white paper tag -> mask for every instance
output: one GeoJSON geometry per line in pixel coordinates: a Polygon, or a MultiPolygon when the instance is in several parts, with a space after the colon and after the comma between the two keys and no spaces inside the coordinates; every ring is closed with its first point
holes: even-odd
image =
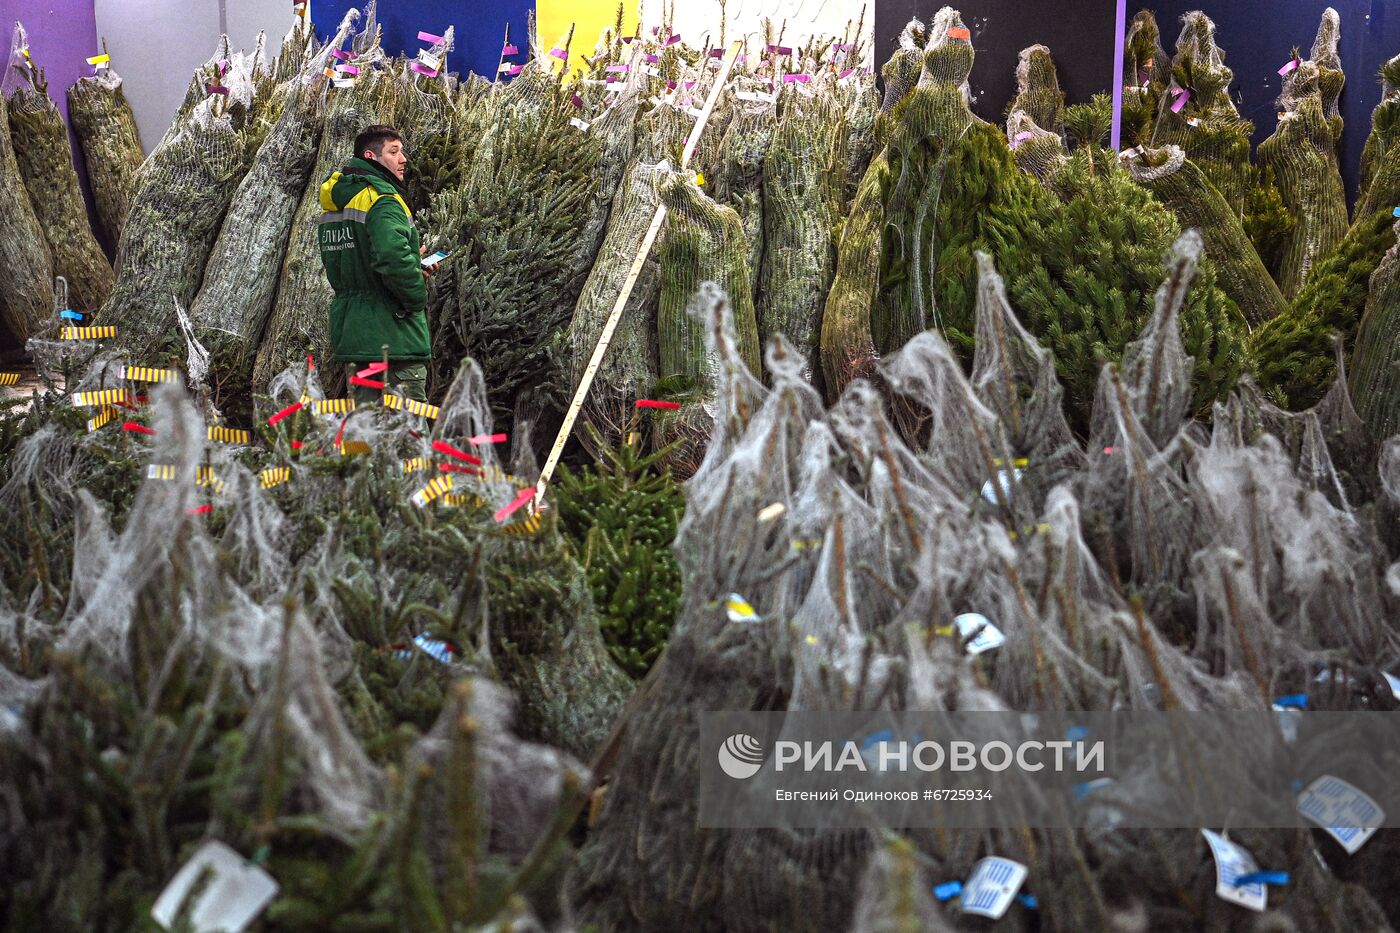
{"type": "Polygon", "coordinates": [[[1002,857],[990,856],[979,861],[961,892],[961,908],[963,912],[995,919],[1001,918],[1006,912],[1027,877],[1028,870],[1025,865],[1002,857]]]}
{"type": "Polygon", "coordinates": [[[1385,820],[1385,813],[1372,798],[1346,781],[1330,776],[1323,776],[1308,786],[1298,798],[1298,812],[1319,825],[1351,854],[1355,854],[1375,832],[1376,828],[1385,820]]]}
{"type": "Polygon", "coordinates": [[[623,89],[623,82],[613,82],[607,84],[605,91],[608,93],[620,93],[623,89]]]}
{"type": "Polygon", "coordinates": [[[504,73],[515,67],[514,63],[508,62],[502,62],[498,69],[498,73],[504,73]]]}
{"type": "Polygon", "coordinates": [[[420,51],[418,57],[420,62],[427,67],[434,71],[440,70],[442,63],[441,58],[426,51],[420,51]]]}
{"type": "Polygon", "coordinates": [[[658,69],[648,66],[643,68],[644,73],[653,77],[661,77],[661,73],[658,69]]]}
{"type": "Polygon", "coordinates": [[[1217,875],[1216,895],[1221,899],[1255,911],[1264,912],[1267,902],[1267,888],[1263,883],[1257,882],[1240,886],[1234,884],[1239,877],[1259,871],[1259,867],[1250,853],[1216,833],[1203,828],[1202,832],[1206,839],[1216,863],[1217,875]]]}
{"type": "Polygon", "coordinates": [[[344,89],[354,87],[356,82],[354,78],[338,78],[331,81],[335,87],[344,89]]]}
{"type": "Polygon", "coordinates": [[[753,102],[766,103],[774,103],[776,100],[776,96],[762,93],[761,92],[735,91],[734,95],[736,99],[753,102]]]}
{"type": "Polygon", "coordinates": [[[966,652],[970,655],[978,655],[1003,645],[1007,640],[1005,635],[983,615],[979,613],[965,613],[957,616],[954,620],[960,638],[965,639],[977,633],[967,644],[966,652]]]}
{"type": "Polygon", "coordinates": [[[589,129],[591,124],[578,118],[570,118],[570,125],[582,131],[587,132],[589,129]]]}
{"type": "Polygon", "coordinates": [[[700,108],[687,108],[685,112],[693,118],[698,120],[703,116],[703,112],[700,108]]]}
{"type": "Polygon", "coordinates": [[[187,894],[206,868],[214,874],[194,904],[189,915],[193,928],[201,933],[216,931],[239,933],[247,927],[276,895],[279,889],[277,882],[263,869],[252,864],[222,842],[211,841],[204,844],[188,862],[179,869],[152,907],[152,917],[165,928],[169,928],[187,894]]]}

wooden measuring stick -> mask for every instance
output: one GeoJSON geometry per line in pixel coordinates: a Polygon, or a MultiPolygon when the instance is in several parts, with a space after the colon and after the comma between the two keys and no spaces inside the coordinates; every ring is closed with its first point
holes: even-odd
{"type": "MultiPolygon", "coordinates": [[[[596,375],[637,280],[640,276],[667,214],[667,207],[659,203],[616,301],[605,324],[583,376],[566,413],[558,434],[537,483],[533,509],[539,511],[548,485],[596,375]]],[[[723,90],[733,66],[742,48],[741,41],[734,41],[731,46],[684,147],[679,168],[683,170],[693,156],[707,122],[723,90]]]]}

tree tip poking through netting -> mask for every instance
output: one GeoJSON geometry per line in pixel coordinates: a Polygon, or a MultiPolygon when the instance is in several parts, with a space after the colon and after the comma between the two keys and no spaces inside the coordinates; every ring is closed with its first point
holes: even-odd
{"type": "Polygon", "coordinates": [[[1323,12],[1309,59],[1318,67],[1324,112],[1329,120],[1334,122],[1334,135],[1340,146],[1341,132],[1339,101],[1345,81],[1339,50],[1341,35],[1341,17],[1335,9],[1328,7],[1323,12]]]}
{"type": "Polygon", "coordinates": [[[1006,123],[1006,135],[1017,166],[1043,183],[1049,183],[1059,171],[1066,166],[1068,159],[1062,138],[1057,134],[1042,128],[1030,114],[1023,110],[1014,109],[1008,117],[1006,123]]]}
{"type": "Polygon", "coordinates": [[[931,83],[954,82],[960,87],[964,101],[971,105],[972,98],[969,80],[974,58],[974,52],[969,31],[964,25],[960,12],[953,8],[945,6],[936,13],[928,31],[922,70],[919,79],[920,86],[931,83]]]}
{"type": "Polygon", "coordinates": [[[1258,162],[1271,170],[1284,206],[1296,220],[1294,228],[1283,239],[1276,275],[1282,294],[1291,299],[1299,294],[1313,270],[1346,235],[1349,224],[1345,190],[1337,157],[1339,123],[1335,125],[1327,118],[1322,85],[1324,68],[1312,60],[1303,61],[1285,77],[1278,104],[1281,109],[1276,132],[1258,147],[1258,162]]]}
{"type": "Polygon", "coordinates": [[[1025,112],[1040,127],[1055,134],[1061,134],[1064,129],[1065,96],[1059,85],[1056,66],[1047,46],[1036,44],[1021,50],[1016,71],[1017,85],[1017,94],[1008,107],[1008,113],[1025,112]]]}
{"type": "Polygon", "coordinates": [[[915,18],[909,21],[899,35],[897,48],[881,69],[884,86],[884,96],[880,111],[888,113],[910,92],[918,81],[923,65],[923,49],[927,39],[926,27],[922,21],[915,18]]]}
{"type": "Polygon", "coordinates": [[[1164,82],[1170,72],[1170,58],[1162,47],[1159,28],[1154,14],[1149,9],[1142,9],[1131,19],[1125,39],[1125,79],[1128,88],[1136,90],[1144,87],[1155,81],[1164,82]]]}

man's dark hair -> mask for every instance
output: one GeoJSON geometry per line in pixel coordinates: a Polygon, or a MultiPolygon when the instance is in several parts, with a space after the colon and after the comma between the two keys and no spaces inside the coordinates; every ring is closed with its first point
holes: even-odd
{"type": "Polygon", "coordinates": [[[402,136],[394,127],[380,124],[368,126],[357,135],[354,142],[354,156],[360,158],[366,150],[371,150],[376,156],[381,155],[384,145],[391,141],[402,141],[402,136]]]}

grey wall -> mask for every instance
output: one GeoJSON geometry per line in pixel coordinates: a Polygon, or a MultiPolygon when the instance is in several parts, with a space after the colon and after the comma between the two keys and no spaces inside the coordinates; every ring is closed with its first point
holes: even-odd
{"type": "Polygon", "coordinates": [[[233,48],[253,49],[259,30],[267,31],[269,52],[274,53],[294,20],[289,0],[94,0],[97,35],[107,41],[114,69],[122,76],[147,152],[161,140],[182,100],[193,70],[213,55],[222,31],[227,31],[233,48]]]}

